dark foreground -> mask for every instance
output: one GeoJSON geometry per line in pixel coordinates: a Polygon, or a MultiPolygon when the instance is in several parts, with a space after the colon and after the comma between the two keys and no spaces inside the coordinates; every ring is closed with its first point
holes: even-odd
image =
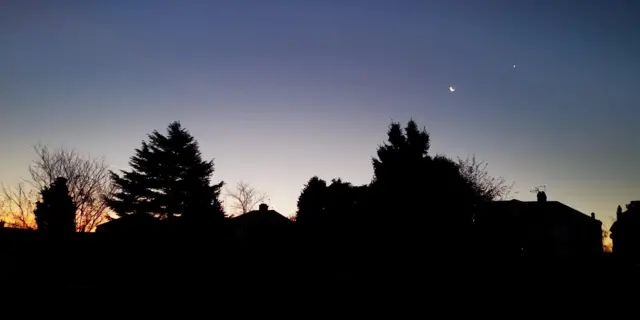
{"type": "Polygon", "coordinates": [[[322,305],[323,310],[341,305],[351,306],[360,305],[376,308],[418,301],[410,305],[440,309],[447,308],[452,312],[465,312],[468,305],[479,304],[496,307],[507,304],[536,304],[543,309],[561,301],[582,301],[600,296],[604,299],[612,292],[637,288],[638,268],[605,257],[576,261],[518,259],[477,255],[455,256],[449,253],[429,254],[391,248],[377,250],[352,248],[339,250],[315,249],[291,243],[216,241],[217,245],[191,240],[182,243],[105,238],[91,235],[82,240],[64,243],[36,238],[17,242],[4,239],[1,268],[4,292],[35,292],[36,297],[48,296],[61,297],[72,295],[85,299],[113,299],[131,303],[137,299],[146,299],[149,306],[167,307],[182,300],[205,299],[200,308],[214,304],[268,302],[288,308],[305,304],[322,305]]]}
{"type": "Polygon", "coordinates": [[[169,310],[189,311],[190,316],[181,314],[180,318],[220,315],[257,315],[293,313],[299,318],[316,318],[321,312],[340,319],[348,309],[352,317],[414,317],[416,311],[423,315],[459,316],[504,314],[513,309],[521,318],[531,311],[551,312],[559,309],[589,310],[615,297],[617,292],[633,292],[639,285],[637,268],[604,256],[590,259],[559,261],[473,254],[455,255],[450,252],[431,253],[417,249],[411,250],[398,246],[333,247],[276,239],[246,242],[229,239],[187,239],[179,241],[160,238],[138,239],[111,238],[93,234],[76,236],[72,241],[54,241],[37,235],[25,238],[1,236],[2,260],[1,268],[3,293],[33,304],[37,301],[90,309],[130,316],[131,310],[137,310],[139,315],[169,317],[169,310]]]}

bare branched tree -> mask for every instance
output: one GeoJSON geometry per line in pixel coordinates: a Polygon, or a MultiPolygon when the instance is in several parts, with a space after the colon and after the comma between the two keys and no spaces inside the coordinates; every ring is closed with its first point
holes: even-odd
{"type": "Polygon", "coordinates": [[[231,190],[227,189],[225,194],[230,200],[230,206],[233,211],[232,216],[246,213],[252,211],[257,205],[261,203],[269,200],[267,193],[259,192],[248,184],[241,181],[237,183],[235,190],[231,190]]]}
{"type": "Polygon", "coordinates": [[[22,183],[19,183],[16,187],[10,188],[3,185],[0,196],[0,217],[5,222],[5,226],[8,227],[26,229],[36,229],[36,225],[34,213],[36,201],[38,200],[38,194],[35,190],[31,190],[22,183]]]}
{"type": "Polygon", "coordinates": [[[61,148],[50,150],[46,145],[38,145],[34,147],[37,157],[29,169],[31,179],[30,183],[38,190],[42,190],[46,186],[50,185],[56,178],[63,177],[67,179],[71,196],[78,208],[76,215],[76,228],[78,232],[92,232],[96,226],[109,220],[108,209],[104,199],[104,195],[109,195],[115,190],[109,175],[109,170],[103,158],[95,158],[81,155],[74,151],[61,148]]]}
{"type": "Polygon", "coordinates": [[[458,158],[458,165],[462,175],[473,187],[481,198],[488,201],[495,200],[504,200],[510,198],[514,185],[514,183],[509,184],[503,177],[496,177],[489,175],[487,168],[488,164],[483,161],[477,162],[475,155],[470,158],[464,159],[458,158]]]}

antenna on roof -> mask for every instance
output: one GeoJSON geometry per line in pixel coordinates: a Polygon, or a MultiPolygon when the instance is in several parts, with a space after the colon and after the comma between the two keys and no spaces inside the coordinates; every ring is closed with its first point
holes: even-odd
{"type": "Polygon", "coordinates": [[[543,203],[547,201],[546,190],[546,185],[541,185],[533,188],[532,188],[531,192],[533,192],[537,193],[537,199],[538,203],[543,203]]]}
{"type": "Polygon", "coordinates": [[[533,193],[544,192],[546,193],[546,183],[545,185],[541,185],[533,187],[533,188],[529,191],[533,193]]]}

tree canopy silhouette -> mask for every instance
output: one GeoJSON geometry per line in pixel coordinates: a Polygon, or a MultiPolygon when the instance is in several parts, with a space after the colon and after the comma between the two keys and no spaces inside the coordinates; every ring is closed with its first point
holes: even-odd
{"type": "Polygon", "coordinates": [[[53,234],[69,234],[75,232],[75,216],[77,208],[73,201],[68,189],[67,182],[65,178],[60,177],[55,179],[51,185],[43,188],[41,192],[42,200],[36,203],[36,208],[34,212],[38,229],[53,234]]]}
{"type": "Polygon", "coordinates": [[[325,211],[327,191],[327,185],[325,181],[316,176],[314,176],[306,183],[297,201],[297,207],[296,222],[302,225],[314,224],[320,219],[325,211]]]}
{"type": "Polygon", "coordinates": [[[36,157],[29,167],[30,178],[11,187],[2,186],[0,194],[0,200],[4,200],[5,204],[4,208],[0,208],[1,214],[6,216],[10,226],[27,229],[35,229],[34,207],[39,197],[40,191],[49,186],[58,178],[62,177],[66,179],[69,193],[77,207],[75,222],[77,232],[91,232],[101,223],[108,221],[108,207],[104,200],[104,195],[109,195],[113,188],[109,174],[108,166],[102,158],[83,155],[72,149],[67,149],[62,147],[54,149],[43,144],[39,144],[34,147],[36,157]]]}
{"type": "Polygon", "coordinates": [[[428,247],[445,252],[456,252],[467,246],[469,231],[472,227],[474,206],[481,202],[492,200],[504,194],[509,188],[504,186],[503,180],[491,178],[485,171],[485,167],[473,160],[456,162],[443,155],[430,156],[430,137],[426,129],[420,129],[414,120],[410,120],[404,128],[398,123],[392,122],[387,133],[387,141],[377,148],[377,158],[372,159],[374,175],[371,185],[367,216],[372,218],[371,237],[382,239],[382,233],[387,238],[380,244],[402,241],[399,245],[410,250],[422,250],[428,247]],[[436,246],[435,239],[447,239],[441,242],[436,246]]]}
{"type": "Polygon", "coordinates": [[[75,219],[78,232],[92,232],[96,226],[108,220],[108,208],[103,196],[110,194],[114,189],[110,179],[108,167],[103,158],[96,158],[80,154],[74,150],[62,148],[52,149],[45,145],[39,144],[34,147],[36,158],[29,168],[31,180],[30,184],[39,189],[50,184],[58,177],[64,177],[67,181],[70,195],[78,208],[75,219]]]}
{"type": "Polygon", "coordinates": [[[397,123],[393,123],[389,126],[387,143],[379,146],[377,152],[378,157],[372,160],[374,171],[373,185],[378,193],[378,201],[394,203],[385,209],[413,215],[419,212],[429,211],[433,213],[442,212],[444,207],[449,207],[452,203],[469,206],[481,202],[505,198],[510,192],[512,185],[507,185],[504,179],[490,176],[486,170],[486,163],[476,161],[475,156],[470,159],[460,159],[456,162],[442,155],[430,156],[428,152],[430,147],[430,137],[425,129],[419,129],[415,121],[410,120],[404,129],[397,123]]]}
{"type": "Polygon", "coordinates": [[[363,200],[359,199],[360,194],[357,193],[358,187],[354,186],[349,182],[344,182],[339,178],[335,179],[332,179],[331,183],[327,188],[327,201],[325,206],[327,210],[332,213],[334,219],[340,218],[344,221],[349,217],[346,215],[353,215],[357,210],[357,205],[363,200]]]}
{"type": "Polygon", "coordinates": [[[430,137],[425,129],[420,130],[414,121],[410,120],[404,130],[399,123],[392,122],[387,133],[388,137],[387,142],[379,146],[377,152],[377,158],[372,159],[374,174],[372,185],[374,194],[372,201],[376,202],[376,213],[384,215],[375,217],[385,220],[384,216],[393,213],[397,215],[397,221],[402,216],[415,216],[424,206],[424,202],[429,196],[429,191],[432,186],[429,180],[429,170],[432,159],[428,154],[430,143],[430,137]]]}
{"type": "Polygon", "coordinates": [[[463,159],[459,158],[458,159],[457,165],[463,177],[470,185],[477,197],[477,201],[484,202],[484,201],[503,200],[509,197],[513,188],[514,183],[508,184],[504,178],[500,177],[496,177],[489,175],[487,168],[488,164],[483,161],[477,161],[475,155],[470,158],[463,159]]]}
{"type": "Polygon", "coordinates": [[[39,190],[27,187],[23,181],[12,187],[0,186],[0,216],[5,219],[6,225],[13,228],[28,229],[33,230],[37,228],[34,214],[36,201],[40,196],[39,190]]]}
{"type": "Polygon", "coordinates": [[[351,224],[356,219],[361,212],[366,200],[365,198],[367,186],[354,186],[348,182],[343,182],[340,178],[332,179],[331,184],[327,185],[325,181],[314,175],[305,186],[299,197],[296,221],[306,226],[313,225],[316,227],[327,229],[340,224],[345,225],[351,224]]]}
{"type": "Polygon", "coordinates": [[[430,137],[426,130],[420,130],[414,121],[410,120],[403,132],[400,124],[395,122],[390,125],[388,132],[388,143],[379,146],[377,152],[378,158],[372,160],[374,172],[374,183],[381,186],[388,187],[388,191],[392,190],[394,186],[398,187],[405,184],[420,181],[425,175],[431,157],[427,154],[430,147],[430,137]]]}
{"type": "Polygon", "coordinates": [[[128,171],[121,170],[121,176],[111,171],[111,177],[117,188],[113,196],[106,200],[108,204],[118,216],[133,214],[148,214],[163,219],[173,219],[177,217],[182,217],[181,221],[207,221],[211,222],[220,221],[225,217],[219,197],[224,181],[211,186],[211,177],[214,171],[213,161],[204,161],[199,150],[199,145],[192,135],[177,122],[173,122],[168,126],[166,136],[154,130],[148,137],[150,142],[143,141],[141,148],[135,150],[135,155],[131,157],[129,163],[133,170],[128,171]]]}

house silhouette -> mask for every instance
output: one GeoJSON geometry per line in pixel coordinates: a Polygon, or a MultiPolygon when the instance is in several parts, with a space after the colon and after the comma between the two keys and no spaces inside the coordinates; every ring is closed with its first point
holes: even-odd
{"type": "Polygon", "coordinates": [[[290,234],[294,224],[291,220],[274,210],[270,210],[267,204],[260,204],[259,209],[251,211],[241,215],[229,219],[228,226],[231,230],[233,235],[241,241],[245,240],[266,241],[277,238],[285,237],[290,234]]]}
{"type": "Polygon", "coordinates": [[[564,259],[569,260],[594,258],[603,253],[602,238],[602,223],[596,219],[594,214],[588,216],[558,201],[548,201],[545,192],[538,192],[538,201],[521,201],[517,200],[503,201],[493,201],[480,206],[475,214],[474,221],[474,230],[478,248],[485,254],[492,254],[504,257],[517,257],[543,259],[564,259]]]}
{"type": "Polygon", "coordinates": [[[142,213],[137,213],[123,216],[97,226],[96,233],[102,234],[119,235],[123,236],[128,235],[134,235],[145,234],[157,231],[161,224],[161,221],[151,215],[142,213]]]}
{"type": "Polygon", "coordinates": [[[633,262],[640,262],[640,201],[631,201],[627,206],[627,210],[624,211],[616,217],[616,220],[610,229],[611,234],[611,238],[613,242],[613,249],[612,253],[619,259],[626,260],[633,262]]]}

